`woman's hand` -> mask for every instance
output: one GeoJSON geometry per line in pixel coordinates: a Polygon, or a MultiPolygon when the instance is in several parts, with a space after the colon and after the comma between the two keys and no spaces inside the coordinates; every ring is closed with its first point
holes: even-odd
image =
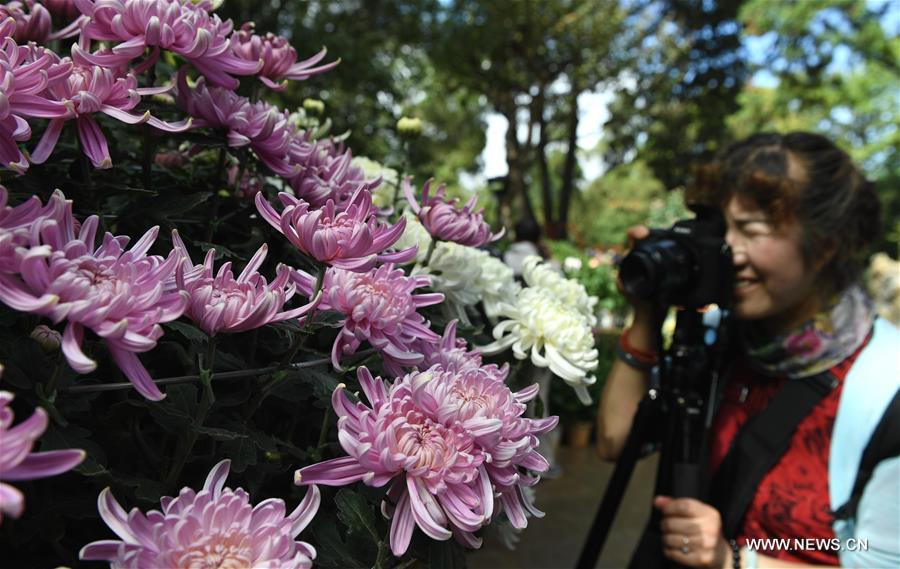
{"type": "Polygon", "coordinates": [[[692,498],[673,498],[665,496],[657,496],[652,503],[662,514],[661,526],[663,551],[668,558],[684,566],[719,569],[727,566],[731,553],[731,549],[721,532],[721,516],[714,507],[692,498]]]}

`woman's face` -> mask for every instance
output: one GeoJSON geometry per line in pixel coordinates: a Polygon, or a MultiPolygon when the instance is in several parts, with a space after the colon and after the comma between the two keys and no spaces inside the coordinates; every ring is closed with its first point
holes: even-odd
{"type": "Polygon", "coordinates": [[[772,334],[784,331],[813,317],[819,309],[821,301],[816,289],[817,276],[823,262],[815,261],[815,267],[806,267],[801,251],[801,226],[795,221],[783,222],[777,225],[750,197],[734,195],[727,204],[724,211],[727,226],[726,241],[732,249],[735,268],[734,313],[738,319],[758,321],[772,334]]]}

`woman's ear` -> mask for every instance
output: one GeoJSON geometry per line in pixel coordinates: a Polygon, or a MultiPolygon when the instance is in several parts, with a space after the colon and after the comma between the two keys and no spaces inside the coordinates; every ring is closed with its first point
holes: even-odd
{"type": "Polygon", "coordinates": [[[837,252],[837,242],[834,238],[830,238],[825,241],[820,249],[820,255],[816,258],[813,259],[813,265],[812,269],[817,273],[819,272],[833,259],[837,252]]]}

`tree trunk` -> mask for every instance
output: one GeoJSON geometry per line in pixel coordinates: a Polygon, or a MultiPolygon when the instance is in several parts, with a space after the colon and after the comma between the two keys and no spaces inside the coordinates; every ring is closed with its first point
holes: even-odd
{"type": "Polygon", "coordinates": [[[544,87],[541,86],[539,94],[535,98],[532,108],[532,121],[537,123],[539,131],[538,141],[535,150],[540,172],[541,182],[542,209],[545,226],[550,237],[554,237],[550,229],[554,226],[554,214],[552,184],[546,155],[547,135],[547,126],[544,114],[545,100],[544,87]]]}
{"type": "Polygon", "coordinates": [[[525,186],[524,173],[524,157],[517,133],[517,121],[516,112],[517,108],[514,101],[510,101],[501,109],[509,124],[506,135],[506,151],[507,157],[509,190],[512,196],[519,196],[523,207],[522,216],[536,223],[536,217],[525,186]]]}
{"type": "Polygon", "coordinates": [[[580,92],[579,86],[573,81],[570,97],[570,113],[568,123],[568,148],[565,160],[562,178],[559,206],[559,215],[554,230],[560,240],[568,237],[567,227],[570,204],[574,188],[574,178],[577,155],[577,129],[579,120],[577,99],[580,92]]]}

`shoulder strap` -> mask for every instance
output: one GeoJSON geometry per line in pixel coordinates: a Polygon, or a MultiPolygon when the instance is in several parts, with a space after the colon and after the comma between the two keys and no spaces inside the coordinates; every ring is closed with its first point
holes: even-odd
{"type": "Polygon", "coordinates": [[[721,512],[724,536],[735,539],[741,528],[744,516],[762,479],[787,450],[797,426],[832,389],[838,383],[832,374],[826,372],[809,378],[788,380],[775,395],[764,410],[747,421],[735,438],[712,483],[712,504],[721,512]]]}
{"type": "Polygon", "coordinates": [[[833,514],[836,520],[843,520],[855,518],[858,505],[866,485],[878,464],[883,460],[894,457],[900,456],[900,390],[898,390],[889,404],[865,448],[849,500],[836,510],[833,514]]]}
{"type": "MultiPolygon", "coordinates": [[[[837,511],[852,498],[863,464],[863,455],[872,443],[875,431],[887,415],[897,415],[897,411],[888,411],[900,388],[900,330],[883,319],[877,317],[870,341],[861,352],[845,377],[831,438],[828,469],[830,503],[832,510],[837,511]]],[[[875,446],[871,456],[884,454],[875,446]]],[[[868,467],[873,468],[877,462],[868,467]]]]}

